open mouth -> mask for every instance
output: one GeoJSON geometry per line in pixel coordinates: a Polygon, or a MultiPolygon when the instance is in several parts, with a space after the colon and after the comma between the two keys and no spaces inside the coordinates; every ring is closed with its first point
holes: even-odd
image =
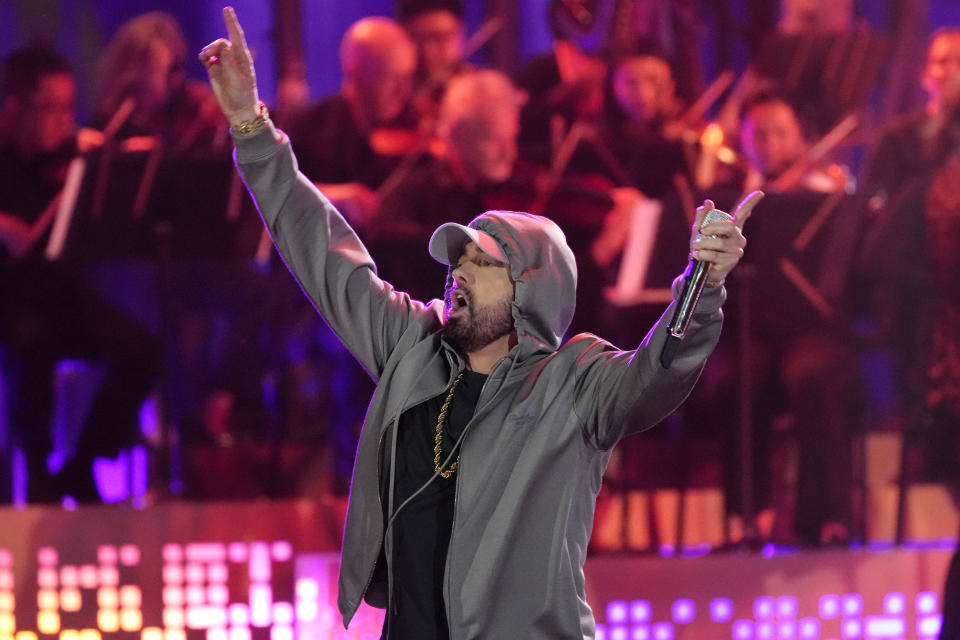
{"type": "Polygon", "coordinates": [[[450,313],[455,314],[469,305],[469,298],[466,293],[458,289],[452,292],[451,297],[450,313]]]}

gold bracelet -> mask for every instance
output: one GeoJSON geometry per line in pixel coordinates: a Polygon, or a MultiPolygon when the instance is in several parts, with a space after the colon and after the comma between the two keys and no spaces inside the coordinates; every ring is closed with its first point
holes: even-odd
{"type": "Polygon", "coordinates": [[[267,126],[269,119],[269,112],[265,103],[261,100],[258,104],[258,114],[256,118],[248,121],[241,122],[231,127],[232,132],[238,135],[245,136],[254,133],[267,126]]]}

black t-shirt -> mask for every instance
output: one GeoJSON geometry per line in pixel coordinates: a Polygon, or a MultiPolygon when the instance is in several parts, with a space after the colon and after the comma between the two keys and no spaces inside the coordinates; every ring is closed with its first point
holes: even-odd
{"type": "MultiPolygon", "coordinates": [[[[393,524],[394,566],[394,602],[391,606],[393,613],[390,640],[445,640],[449,638],[443,598],[443,580],[448,546],[453,523],[456,476],[456,472],[449,478],[438,477],[398,514],[393,524]]],[[[408,410],[401,416],[398,437],[394,508],[398,507],[434,474],[434,451],[437,419],[442,405],[447,395],[447,391],[408,410]]],[[[465,370],[454,393],[444,426],[441,463],[473,415],[476,404],[487,375],[465,370]]],[[[385,511],[388,503],[389,464],[392,430],[388,429],[382,441],[382,455],[383,465],[381,493],[385,511]]]]}

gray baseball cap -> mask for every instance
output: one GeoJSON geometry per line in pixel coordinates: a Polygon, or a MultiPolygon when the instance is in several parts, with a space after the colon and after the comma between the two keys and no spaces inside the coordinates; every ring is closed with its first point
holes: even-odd
{"type": "Polygon", "coordinates": [[[507,263],[508,261],[502,250],[492,235],[478,229],[455,223],[445,223],[436,229],[429,240],[429,253],[437,261],[450,266],[455,266],[467,242],[472,241],[485,253],[497,261],[507,263]]]}

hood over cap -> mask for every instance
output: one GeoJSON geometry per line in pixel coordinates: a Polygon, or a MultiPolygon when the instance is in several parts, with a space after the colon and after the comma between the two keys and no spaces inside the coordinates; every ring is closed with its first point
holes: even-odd
{"type": "Polygon", "coordinates": [[[527,213],[503,211],[488,211],[473,219],[468,226],[449,223],[440,226],[431,237],[429,251],[434,258],[450,267],[445,290],[445,301],[449,304],[453,281],[452,270],[465,244],[470,240],[491,257],[508,264],[514,285],[513,317],[522,355],[558,349],[572,319],[576,302],[577,269],[574,256],[560,227],[548,218],[527,213]]]}

